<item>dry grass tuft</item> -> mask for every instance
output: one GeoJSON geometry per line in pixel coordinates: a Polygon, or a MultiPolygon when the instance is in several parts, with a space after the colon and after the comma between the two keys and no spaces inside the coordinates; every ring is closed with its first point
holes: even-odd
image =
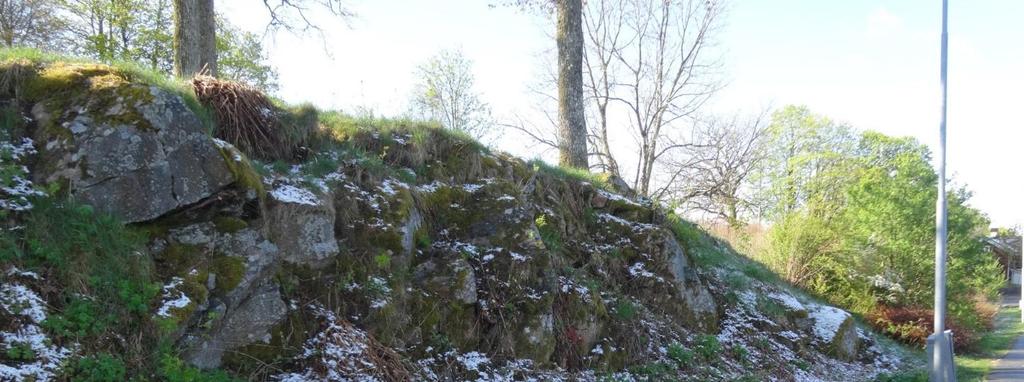
{"type": "Polygon", "coordinates": [[[244,84],[216,79],[212,77],[199,75],[193,78],[191,82],[196,96],[201,103],[212,110],[217,126],[214,136],[231,143],[251,157],[267,160],[292,160],[306,143],[308,136],[308,132],[289,131],[290,126],[283,124],[281,116],[284,112],[278,109],[268,97],[256,88],[244,84]]]}

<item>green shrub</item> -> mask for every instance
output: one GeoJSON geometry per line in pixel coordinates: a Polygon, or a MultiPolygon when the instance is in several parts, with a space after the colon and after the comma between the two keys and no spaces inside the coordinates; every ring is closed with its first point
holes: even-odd
{"type": "Polygon", "coordinates": [[[631,320],[635,317],[637,313],[637,309],[636,305],[629,301],[623,298],[618,299],[614,308],[614,312],[615,316],[621,320],[627,321],[631,320]]]}
{"type": "Polygon", "coordinates": [[[101,353],[96,355],[86,356],[78,359],[74,364],[72,368],[73,380],[81,382],[100,382],[121,381],[126,380],[126,367],[123,361],[107,353],[101,353]]]}
{"type": "Polygon", "coordinates": [[[5,352],[6,357],[11,360],[28,362],[35,361],[36,355],[29,343],[24,343],[14,342],[9,345],[5,352]]]}
{"type": "Polygon", "coordinates": [[[676,362],[679,367],[689,367],[692,363],[694,359],[694,352],[683,347],[683,345],[677,342],[672,342],[667,349],[667,356],[676,362]]]}
{"type": "Polygon", "coordinates": [[[197,368],[186,365],[182,360],[174,356],[165,354],[161,357],[158,372],[159,376],[168,382],[239,382],[243,380],[232,377],[223,370],[204,371],[197,368]]]}
{"type": "Polygon", "coordinates": [[[712,360],[721,350],[721,346],[716,336],[712,335],[700,335],[697,339],[695,345],[695,352],[705,360],[712,360]]]}
{"type": "Polygon", "coordinates": [[[117,317],[104,313],[101,306],[93,300],[76,296],[70,298],[70,300],[59,313],[49,315],[43,323],[44,328],[61,337],[69,337],[74,338],[97,335],[105,332],[117,317]]]}
{"type": "Polygon", "coordinates": [[[563,250],[563,243],[561,235],[558,228],[548,222],[546,215],[540,215],[534,220],[540,234],[542,242],[543,242],[548,250],[552,252],[559,252],[563,250]]]}

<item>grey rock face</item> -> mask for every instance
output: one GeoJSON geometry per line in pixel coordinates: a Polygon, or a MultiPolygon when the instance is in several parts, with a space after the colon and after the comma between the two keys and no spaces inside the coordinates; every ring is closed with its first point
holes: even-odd
{"type": "Polygon", "coordinates": [[[291,185],[280,185],[269,193],[269,199],[267,215],[268,225],[268,236],[279,248],[284,260],[291,263],[314,266],[319,265],[340,252],[334,235],[335,215],[332,198],[317,196],[310,191],[291,185]]]}
{"type": "MultiPolygon", "coordinates": [[[[188,109],[180,98],[155,87],[149,87],[150,100],[143,102],[121,98],[113,100],[114,105],[107,110],[93,110],[93,98],[72,106],[77,112],[50,116],[40,104],[33,108],[34,117],[43,126],[61,126],[68,133],[46,142],[42,154],[47,165],[35,174],[38,180],[50,182],[66,179],[72,193],[77,199],[102,211],[116,215],[128,222],[139,222],[153,219],[177,208],[195,203],[235,181],[213,140],[203,132],[199,118],[188,109]],[[131,113],[136,122],[122,122],[129,119],[111,118],[110,113],[131,113]]],[[[54,137],[52,132],[40,131],[36,141],[54,137]]]]}
{"type": "Polygon", "coordinates": [[[190,363],[200,368],[208,369],[219,367],[224,353],[236,348],[257,342],[269,342],[271,337],[269,331],[275,326],[282,321],[287,313],[287,308],[281,297],[278,286],[268,282],[262,285],[246,300],[233,311],[227,311],[225,320],[220,324],[218,330],[213,330],[202,338],[187,338],[186,342],[194,343],[185,353],[185,359],[190,363]]]}
{"type": "Polygon", "coordinates": [[[467,305],[476,303],[478,299],[476,285],[477,281],[474,270],[465,259],[458,258],[439,266],[435,261],[428,261],[416,267],[413,277],[417,285],[427,291],[443,296],[449,296],[453,299],[467,305]]]}
{"type": "Polygon", "coordinates": [[[679,296],[686,304],[687,308],[698,327],[705,329],[713,328],[717,323],[717,303],[706,286],[691,266],[684,250],[672,236],[665,234],[663,250],[669,261],[669,270],[673,277],[679,296]]]}
{"type": "Polygon", "coordinates": [[[856,359],[860,341],[856,326],[852,316],[847,312],[837,308],[829,306],[818,305],[809,310],[809,317],[813,323],[812,332],[816,342],[823,351],[837,358],[848,361],[856,359]]]}

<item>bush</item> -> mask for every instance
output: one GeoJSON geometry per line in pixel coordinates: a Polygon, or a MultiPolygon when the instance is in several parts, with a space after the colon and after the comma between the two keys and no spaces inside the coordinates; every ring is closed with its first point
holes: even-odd
{"type": "MultiPolygon", "coordinates": [[[[869,317],[874,325],[888,335],[902,342],[919,346],[925,346],[927,337],[933,333],[934,317],[933,310],[923,308],[881,307],[869,317]]],[[[978,332],[962,325],[952,318],[948,318],[946,324],[947,329],[952,330],[954,334],[954,346],[961,351],[971,351],[976,350],[974,346],[980,337],[978,332]]]]}
{"type": "Polygon", "coordinates": [[[697,354],[701,356],[705,360],[712,360],[721,350],[721,346],[716,336],[712,335],[700,335],[697,340],[695,350],[697,354]]]}
{"type": "Polygon", "coordinates": [[[77,360],[72,368],[73,376],[73,380],[83,382],[98,382],[121,381],[126,380],[126,368],[124,362],[107,353],[102,353],[96,355],[83,357],[77,360]]]}

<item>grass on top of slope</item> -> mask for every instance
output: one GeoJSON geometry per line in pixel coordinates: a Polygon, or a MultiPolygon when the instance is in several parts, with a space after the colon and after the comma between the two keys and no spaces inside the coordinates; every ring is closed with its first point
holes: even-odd
{"type": "Polygon", "coordinates": [[[208,131],[212,131],[213,121],[211,112],[197,100],[191,84],[187,81],[180,79],[156,69],[145,67],[135,62],[116,60],[99,61],[93,58],[63,55],[31,48],[19,47],[12,48],[0,48],[0,85],[5,82],[4,76],[5,68],[16,62],[23,61],[38,65],[42,65],[60,62],[78,64],[94,64],[99,63],[110,66],[116,73],[123,76],[128,80],[142,83],[158,87],[181,97],[184,101],[187,107],[191,110],[201,119],[208,131]]]}

